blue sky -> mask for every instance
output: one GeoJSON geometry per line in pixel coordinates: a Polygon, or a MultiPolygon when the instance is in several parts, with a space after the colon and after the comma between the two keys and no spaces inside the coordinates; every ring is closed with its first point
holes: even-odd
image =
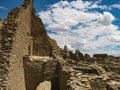
{"type": "MultiPolygon", "coordinates": [[[[23,2],[25,0],[0,0],[0,16],[2,19],[6,19],[5,18],[7,15],[9,11],[10,10],[14,8],[15,7],[16,7],[20,6],[23,2]]],[[[53,4],[59,1],[60,0],[34,0],[34,7],[36,8],[36,12],[42,10],[46,10],[48,6],[49,5],[53,4]]]]}
{"type": "MultiPolygon", "coordinates": [[[[57,0],[35,0],[34,2],[34,6],[36,9],[36,15],[37,15],[42,19],[50,37],[54,38],[58,43],[60,47],[64,48],[64,45],[67,45],[70,50],[72,50],[79,49],[81,52],[90,54],[91,55],[94,53],[107,53],[113,55],[120,56],[120,1],[118,0],[63,0],[65,1],[57,0]]],[[[0,0],[0,16],[3,20],[6,17],[8,12],[13,8],[22,4],[23,0],[0,0]]]]}

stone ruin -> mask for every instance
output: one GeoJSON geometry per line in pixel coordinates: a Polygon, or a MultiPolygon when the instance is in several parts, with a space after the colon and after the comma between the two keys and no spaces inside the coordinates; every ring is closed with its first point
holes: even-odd
{"type": "Polygon", "coordinates": [[[0,18],[0,29],[2,26],[2,20],[0,18]]]}
{"type": "Polygon", "coordinates": [[[73,52],[68,50],[67,46],[65,45],[64,49],[62,49],[58,46],[56,42],[48,36],[45,28],[44,27],[41,19],[35,15],[35,10],[33,7],[33,0],[24,0],[24,3],[18,9],[17,7],[12,10],[8,13],[8,17],[2,23],[0,19],[0,23],[1,40],[0,55],[0,90],[40,90],[43,88],[49,90],[120,90],[120,57],[116,57],[107,55],[106,54],[102,55],[97,54],[92,57],[91,57],[87,54],[85,54],[85,55],[78,50],[76,50],[74,54],[73,52]]]}

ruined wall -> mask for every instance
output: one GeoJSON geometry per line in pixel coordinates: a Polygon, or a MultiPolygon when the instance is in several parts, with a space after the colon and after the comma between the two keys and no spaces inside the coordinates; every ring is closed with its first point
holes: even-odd
{"type": "Polygon", "coordinates": [[[105,69],[106,72],[112,72],[118,74],[120,74],[120,65],[119,60],[120,62],[120,57],[108,56],[104,58],[100,57],[96,57],[98,58],[94,57],[90,60],[93,61],[100,65],[101,67],[105,69]]]}
{"type": "Polygon", "coordinates": [[[59,75],[59,84],[60,90],[70,90],[69,85],[68,87],[68,82],[70,77],[70,73],[65,71],[66,70],[61,69],[59,75]]]}
{"type": "Polygon", "coordinates": [[[52,44],[50,44],[48,39],[49,39],[47,35],[46,31],[41,20],[41,19],[34,15],[34,11],[33,13],[32,18],[32,32],[33,40],[32,38],[33,42],[33,55],[44,56],[50,56],[51,54],[50,50],[51,51],[52,50],[51,45],[52,44]]]}
{"type": "MultiPolygon", "coordinates": [[[[1,30],[2,26],[2,20],[0,18],[0,41],[2,37],[2,28],[1,30]]],[[[1,48],[1,41],[0,43],[0,50],[1,48]]]]}
{"type": "MultiPolygon", "coordinates": [[[[2,74],[5,74],[0,77],[1,78],[6,78],[3,80],[7,83],[5,85],[3,81],[2,83],[4,84],[4,89],[7,90],[27,90],[25,89],[24,72],[23,67],[23,63],[22,59],[24,55],[28,55],[28,45],[30,45],[30,35],[29,37],[28,33],[31,33],[31,20],[32,4],[31,0],[25,0],[25,2],[27,1],[31,1],[30,2],[25,4],[19,8],[16,8],[9,12],[7,19],[6,18],[3,25],[2,34],[2,52],[0,57],[2,58],[1,60],[3,68],[2,66],[1,68],[2,74]]],[[[2,85],[0,82],[0,86],[1,90],[2,90],[2,85]]]]}
{"type": "Polygon", "coordinates": [[[51,52],[53,47],[58,51],[56,52],[60,52],[60,49],[56,42],[57,41],[52,40],[47,34],[46,30],[43,24],[41,19],[39,17],[35,16],[35,12],[33,9],[32,20],[32,30],[31,34],[33,38],[32,37],[33,43],[33,55],[44,56],[52,56],[52,52],[51,52]]]}
{"type": "Polygon", "coordinates": [[[33,5],[33,0],[24,0],[24,4],[19,8],[15,8],[11,11],[9,12],[8,16],[4,21],[2,29],[2,34],[1,45],[2,47],[0,51],[0,89],[20,90],[25,90],[25,83],[24,76],[23,63],[22,59],[24,55],[31,55],[48,56],[52,56],[52,47],[54,47],[59,53],[60,49],[59,46],[58,46],[54,40],[53,40],[48,36],[46,31],[41,20],[36,16],[35,15],[35,11],[33,8],[32,3],[33,5]],[[18,82],[20,83],[15,83],[18,82]],[[33,54],[32,52],[33,50],[33,54]]]}
{"type": "Polygon", "coordinates": [[[78,63],[75,61],[65,60],[67,61],[62,61],[61,63],[61,67],[59,75],[60,90],[108,90],[110,89],[106,89],[107,75],[104,74],[106,73],[99,75],[97,75],[95,71],[91,69],[90,71],[89,67],[90,66],[83,63],[78,63]]]}
{"type": "Polygon", "coordinates": [[[17,28],[14,41],[13,43],[14,45],[13,50],[11,54],[12,54],[12,57],[10,57],[10,67],[9,71],[10,83],[10,87],[12,87],[11,90],[18,90],[19,87],[19,90],[23,90],[25,89],[24,76],[23,65],[22,58],[24,55],[28,55],[28,45],[30,45],[30,37],[26,34],[29,33],[30,33],[31,27],[31,12],[30,14],[31,10],[31,6],[30,6],[28,7],[26,8],[28,9],[20,9],[20,12],[17,19],[16,18],[17,24],[17,28]],[[19,82],[21,83],[19,83],[16,85],[15,86],[15,81],[19,82]]]}
{"type": "Polygon", "coordinates": [[[27,90],[35,90],[38,85],[42,82],[46,80],[47,81],[51,81],[52,85],[52,90],[59,90],[58,78],[59,68],[58,61],[49,57],[44,57],[34,56],[30,57],[26,56],[26,58],[25,56],[23,60],[24,64],[25,77],[26,89],[27,90]]]}
{"type": "Polygon", "coordinates": [[[2,25],[2,23],[1,18],[0,20],[0,29],[2,25]]]}

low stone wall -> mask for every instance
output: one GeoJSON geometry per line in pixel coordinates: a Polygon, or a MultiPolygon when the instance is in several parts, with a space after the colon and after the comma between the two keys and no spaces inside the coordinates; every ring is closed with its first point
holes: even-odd
{"type": "Polygon", "coordinates": [[[60,90],[93,90],[91,86],[90,87],[90,83],[88,79],[87,74],[86,76],[81,74],[83,73],[79,71],[77,71],[69,67],[67,68],[65,68],[61,70],[60,78],[61,76],[60,81],[60,90]]]}
{"type": "Polygon", "coordinates": [[[70,62],[70,60],[66,61],[68,60],[64,61],[62,61],[61,64],[60,76],[59,75],[60,79],[59,77],[60,86],[60,90],[107,90],[106,87],[107,76],[104,74],[98,75],[95,73],[94,72],[94,71],[90,73],[85,71],[86,70],[88,71],[89,70],[89,66],[80,67],[82,66],[82,64],[78,64],[78,63],[74,61],[72,63],[72,59],[70,62]],[[75,68],[73,67],[78,66],[75,68]]]}
{"type": "Polygon", "coordinates": [[[59,75],[59,84],[60,90],[72,90],[68,88],[70,87],[67,85],[67,84],[70,77],[70,74],[62,69],[61,68],[59,75]]]}

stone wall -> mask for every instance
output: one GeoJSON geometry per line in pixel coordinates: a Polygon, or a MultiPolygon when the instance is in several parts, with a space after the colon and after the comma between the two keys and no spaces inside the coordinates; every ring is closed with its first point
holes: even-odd
{"type": "Polygon", "coordinates": [[[68,82],[70,77],[70,73],[69,72],[65,72],[67,71],[61,68],[59,75],[59,84],[60,90],[70,90],[69,87],[68,82]]]}
{"type": "Polygon", "coordinates": [[[47,34],[46,30],[43,24],[41,19],[39,17],[35,16],[35,12],[33,9],[32,20],[32,29],[31,33],[33,38],[32,37],[33,45],[33,50],[32,54],[34,55],[43,56],[52,56],[52,48],[54,47],[57,52],[60,53],[60,49],[55,40],[51,39],[47,34]]]}
{"type": "Polygon", "coordinates": [[[1,51],[0,52],[0,89],[3,90],[8,90],[8,74],[9,60],[6,58],[10,56],[6,54],[1,51]]]}
{"type": "Polygon", "coordinates": [[[34,15],[34,11],[32,17],[32,34],[33,40],[32,38],[33,42],[33,55],[44,56],[50,56],[51,54],[51,52],[52,48],[50,42],[49,44],[49,39],[47,35],[46,31],[41,20],[41,19],[34,15]]]}
{"type": "Polygon", "coordinates": [[[61,52],[63,58],[66,59],[71,59],[79,62],[84,61],[90,61],[90,55],[86,54],[85,55],[78,50],[77,51],[76,49],[74,54],[73,52],[68,50],[67,46],[65,45],[63,50],[61,52]]]}
{"type": "Polygon", "coordinates": [[[47,56],[52,56],[52,47],[54,47],[56,51],[60,52],[60,48],[59,47],[54,40],[53,40],[48,36],[46,31],[41,20],[41,19],[36,16],[35,15],[35,11],[33,8],[33,0],[24,0],[24,4],[19,8],[15,8],[11,11],[8,13],[8,17],[4,20],[3,26],[1,30],[2,30],[1,45],[2,47],[0,51],[0,66],[1,64],[0,71],[1,74],[0,79],[0,87],[1,89],[20,90],[25,90],[25,84],[24,75],[23,62],[22,60],[24,55],[30,55],[47,56]],[[15,83],[18,82],[20,83],[15,83]]]}
{"type": "Polygon", "coordinates": [[[106,87],[107,75],[104,74],[106,73],[99,75],[95,73],[97,72],[93,72],[95,71],[91,69],[91,71],[89,71],[90,66],[88,65],[84,65],[83,63],[79,63],[75,61],[68,60],[66,61],[62,61],[61,63],[61,67],[59,75],[60,75],[59,78],[60,86],[60,90],[107,90],[106,87]]]}
{"type": "Polygon", "coordinates": [[[30,44],[30,37],[26,34],[29,33],[30,33],[31,27],[31,13],[30,13],[32,8],[31,7],[30,5],[28,8],[27,6],[27,9],[22,8],[20,9],[20,13],[18,14],[18,18],[16,20],[17,24],[17,28],[13,44],[14,44],[13,49],[11,53],[12,57],[10,57],[10,67],[9,72],[10,81],[9,83],[11,88],[12,86],[11,90],[25,90],[24,74],[23,65],[22,58],[24,55],[28,55],[29,54],[29,50],[28,49],[30,48],[28,48],[30,44]],[[15,81],[18,82],[20,83],[15,83],[15,81]]]}
{"type": "MultiPolygon", "coordinates": [[[[2,20],[0,18],[0,41],[2,37],[2,20]]],[[[1,41],[0,43],[0,49],[1,47],[1,41]]]]}
{"type": "Polygon", "coordinates": [[[2,38],[1,42],[2,46],[2,50],[0,55],[1,59],[2,67],[0,68],[1,72],[4,75],[1,75],[0,79],[3,79],[4,77],[4,82],[0,81],[1,82],[0,85],[1,90],[2,90],[4,85],[5,88],[3,89],[7,90],[26,90],[25,87],[24,75],[23,64],[22,59],[24,55],[28,55],[28,47],[30,44],[30,38],[27,33],[31,33],[31,21],[32,3],[29,3],[26,8],[22,6],[20,8],[16,8],[9,12],[7,19],[6,18],[3,24],[2,33],[2,38]]]}
{"type": "Polygon", "coordinates": [[[2,20],[0,18],[0,29],[2,25],[2,20]]]}
{"type": "Polygon", "coordinates": [[[32,5],[33,4],[33,0],[24,0],[23,8],[24,7],[25,8],[29,7],[30,3],[32,5]]]}
{"type": "Polygon", "coordinates": [[[120,74],[120,62],[119,64],[120,60],[120,57],[109,56],[105,58],[96,58],[94,57],[90,60],[93,61],[103,68],[105,68],[103,69],[107,72],[112,72],[118,74],[120,74]]]}
{"type": "Polygon", "coordinates": [[[27,90],[36,90],[36,88],[41,82],[46,81],[51,81],[52,85],[52,90],[59,90],[58,78],[59,70],[59,62],[55,59],[53,59],[49,57],[45,57],[33,56],[31,57],[25,56],[23,60],[24,64],[25,77],[26,89],[27,90]]]}

